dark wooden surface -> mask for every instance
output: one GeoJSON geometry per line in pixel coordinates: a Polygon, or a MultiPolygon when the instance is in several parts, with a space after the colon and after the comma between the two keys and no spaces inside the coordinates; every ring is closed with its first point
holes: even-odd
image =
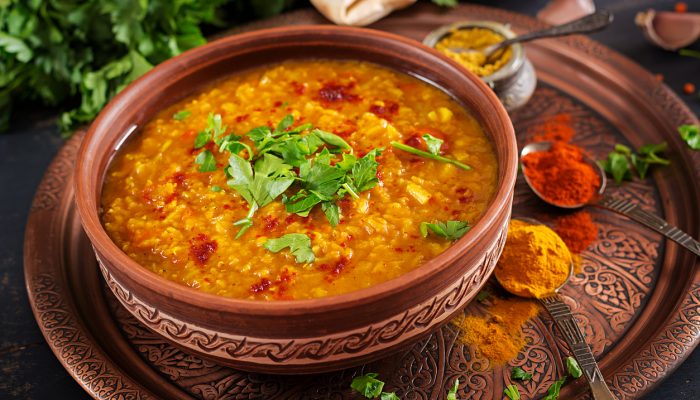
{"type": "MultiPolygon", "coordinates": [[[[30,310],[24,286],[22,259],[22,250],[24,227],[32,197],[46,167],[62,144],[55,126],[56,110],[35,107],[22,109],[15,113],[12,130],[6,135],[0,136],[0,179],[3,189],[0,199],[0,399],[79,399],[88,397],[63,369],[46,345],[30,310]]],[[[684,82],[693,82],[700,87],[700,61],[686,58],[654,48],[647,44],[634,26],[633,19],[636,12],[647,8],[672,9],[675,1],[643,0],[598,0],[599,7],[606,7],[616,14],[615,22],[608,30],[591,36],[596,39],[635,60],[653,72],[663,74],[668,85],[681,95],[695,113],[700,115],[700,98],[681,94],[684,82]]],[[[700,398],[700,383],[696,377],[700,368],[700,352],[695,352],[672,376],[647,397],[652,399],[700,398]]],[[[497,1],[479,1],[479,2],[533,15],[548,1],[544,0],[523,1],[519,0],[497,1]]],[[[700,11],[700,0],[685,0],[691,10],[700,11]]]]}

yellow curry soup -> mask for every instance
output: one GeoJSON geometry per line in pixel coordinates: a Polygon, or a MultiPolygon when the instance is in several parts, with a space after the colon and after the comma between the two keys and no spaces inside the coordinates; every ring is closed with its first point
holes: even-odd
{"type": "MultiPolygon", "coordinates": [[[[485,210],[496,189],[498,168],[493,148],[477,121],[447,94],[415,78],[373,64],[355,61],[301,60],[256,68],[227,78],[160,112],[117,154],[108,172],[102,194],[102,222],[113,241],[133,260],[165,278],[213,294],[235,298],[268,300],[316,298],[344,293],[376,285],[411,271],[450,247],[451,240],[421,226],[423,222],[464,221],[474,224],[485,210]],[[240,178],[225,175],[232,155],[218,151],[214,142],[198,149],[193,145],[212,122],[212,115],[220,119],[220,127],[225,126],[225,133],[241,136],[240,142],[257,153],[259,149],[246,133],[261,125],[274,134],[278,122],[294,120],[287,130],[307,124],[341,139],[350,147],[342,152],[328,143],[312,156],[317,164],[321,153],[332,158],[329,167],[339,167],[344,157],[360,159],[376,154],[376,183],[369,189],[331,201],[338,209],[338,224],[333,228],[324,208],[315,206],[306,217],[286,211],[299,184],[300,166],[284,171],[296,180],[283,195],[254,211],[240,190],[226,184],[240,178]],[[299,262],[291,247],[272,252],[270,242],[291,234],[298,234],[309,239],[312,262],[299,262]],[[395,142],[456,161],[443,162],[397,149],[395,142]],[[203,152],[213,154],[214,172],[200,172],[203,152]],[[437,155],[423,135],[442,141],[437,155]],[[243,233],[239,222],[249,217],[249,226],[243,233]],[[471,170],[460,169],[459,163],[471,165],[471,170]]],[[[252,156],[245,150],[239,151],[237,160],[252,156]]],[[[300,136],[311,135],[315,131],[305,130],[300,136]]]]}

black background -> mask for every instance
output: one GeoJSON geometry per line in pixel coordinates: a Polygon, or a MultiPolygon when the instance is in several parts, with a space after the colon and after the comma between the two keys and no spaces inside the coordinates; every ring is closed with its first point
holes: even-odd
{"type": "MultiPolygon", "coordinates": [[[[0,136],[0,248],[0,399],[81,399],[89,397],[62,367],[50,350],[37,326],[28,303],[23,275],[22,250],[25,224],[34,192],[47,166],[63,143],[54,124],[59,111],[38,106],[22,106],[14,112],[11,131],[0,136]]],[[[686,102],[696,115],[700,114],[700,96],[682,94],[684,82],[691,82],[700,88],[700,61],[655,48],[648,44],[634,24],[634,15],[639,11],[649,8],[672,11],[675,1],[634,0],[597,1],[598,6],[615,12],[615,21],[608,29],[591,37],[634,59],[653,73],[663,74],[665,82],[686,102]]],[[[700,352],[695,351],[683,365],[649,395],[647,399],[689,399],[700,398],[700,383],[697,377],[700,370],[700,352]]],[[[482,0],[476,2],[533,15],[546,4],[547,0],[521,0],[493,1],[482,0]]],[[[700,12],[700,0],[686,0],[690,11],[700,12]]],[[[700,45],[696,43],[693,48],[699,49],[700,45]]]]}

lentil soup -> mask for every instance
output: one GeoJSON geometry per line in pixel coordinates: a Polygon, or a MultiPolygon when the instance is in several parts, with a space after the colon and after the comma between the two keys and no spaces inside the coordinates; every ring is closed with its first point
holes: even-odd
{"type": "Polygon", "coordinates": [[[165,278],[213,294],[235,298],[267,300],[316,298],[344,293],[375,285],[409,272],[445,250],[482,216],[497,187],[498,164],[491,144],[474,117],[442,91],[411,76],[361,61],[299,60],[258,67],[222,80],[159,113],[117,154],[108,171],[102,193],[102,221],[110,237],[132,259],[165,278]]]}

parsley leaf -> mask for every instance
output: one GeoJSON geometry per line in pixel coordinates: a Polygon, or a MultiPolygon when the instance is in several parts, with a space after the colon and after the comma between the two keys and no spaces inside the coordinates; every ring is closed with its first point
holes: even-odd
{"type": "Polygon", "coordinates": [[[208,144],[211,138],[211,136],[209,132],[205,131],[200,131],[195,139],[194,146],[195,150],[203,147],[207,144],[208,144]]]}
{"type": "Polygon", "coordinates": [[[451,8],[456,7],[458,4],[458,0],[432,0],[433,3],[439,6],[451,8]]]}
{"type": "Polygon", "coordinates": [[[678,127],[678,131],[683,139],[691,149],[696,150],[700,150],[700,127],[697,125],[682,125],[678,127]]]}
{"type": "Polygon", "coordinates": [[[392,147],[408,152],[412,154],[439,161],[452,164],[464,170],[470,170],[473,168],[466,164],[460,162],[456,160],[445,157],[418,149],[400,142],[392,141],[391,143],[392,147]]]}
{"type": "Polygon", "coordinates": [[[456,397],[459,386],[459,379],[455,379],[453,386],[450,388],[447,394],[446,400],[457,400],[457,397],[456,397]]]}
{"type": "Polygon", "coordinates": [[[216,161],[211,151],[207,150],[202,151],[204,152],[199,153],[195,159],[195,163],[199,165],[198,172],[211,172],[216,170],[216,161]]]}
{"type": "Polygon", "coordinates": [[[563,379],[558,380],[552,384],[548,390],[547,394],[543,398],[542,400],[557,400],[559,396],[561,388],[565,382],[566,381],[566,377],[561,378],[563,379]]]}
{"type": "Polygon", "coordinates": [[[378,163],[375,158],[380,155],[384,148],[378,148],[370,151],[363,157],[356,161],[352,167],[352,176],[353,190],[359,192],[365,191],[374,188],[378,182],[377,171],[378,163]]]}
{"type": "Polygon", "coordinates": [[[425,134],[421,136],[424,140],[427,146],[429,152],[434,155],[439,155],[440,153],[440,149],[444,141],[444,140],[435,137],[429,134],[425,134]]]}
{"type": "Polygon", "coordinates": [[[511,373],[511,379],[516,380],[529,380],[532,378],[532,374],[527,373],[521,368],[516,366],[512,368],[511,373]]]}
{"type": "Polygon", "coordinates": [[[625,180],[632,180],[632,175],[627,158],[625,155],[618,152],[610,152],[607,159],[599,161],[599,163],[605,172],[613,177],[616,183],[619,185],[625,180]]]}
{"type": "Polygon", "coordinates": [[[517,387],[517,386],[512,384],[512,385],[507,386],[504,390],[504,394],[511,400],[520,400],[521,398],[519,391],[517,387]]]}
{"type": "Polygon", "coordinates": [[[352,147],[344,140],[341,137],[329,132],[324,131],[319,129],[315,129],[310,133],[317,137],[321,140],[327,144],[343,149],[352,149],[352,147]]]}
{"type": "Polygon", "coordinates": [[[387,393],[389,392],[381,392],[380,396],[380,400],[400,400],[400,398],[393,392],[387,393]]]}
{"type": "Polygon", "coordinates": [[[185,120],[185,119],[191,115],[191,112],[188,110],[182,110],[173,114],[172,117],[174,120],[181,121],[185,120]]]}
{"type": "Polygon", "coordinates": [[[332,227],[336,227],[339,223],[340,213],[338,205],[334,202],[330,201],[326,201],[321,204],[322,209],[332,227]]]}
{"type": "Polygon", "coordinates": [[[574,378],[578,378],[582,375],[582,371],[579,365],[576,360],[572,357],[570,357],[570,356],[566,358],[566,363],[567,369],[570,375],[574,378]]]}
{"type": "Polygon", "coordinates": [[[420,232],[423,237],[427,237],[430,230],[434,234],[445,238],[451,241],[457,240],[466,234],[471,227],[467,221],[459,221],[451,220],[445,222],[439,221],[432,223],[422,222],[419,226],[420,232]]]}
{"type": "Polygon", "coordinates": [[[306,234],[292,233],[293,234],[288,234],[276,239],[269,239],[265,242],[264,247],[271,252],[276,253],[288,247],[294,256],[297,263],[310,263],[315,260],[315,256],[311,247],[311,240],[306,234]]]}
{"type": "Polygon", "coordinates": [[[358,376],[353,379],[351,384],[351,388],[358,392],[367,398],[373,399],[380,396],[385,383],[377,379],[378,373],[367,373],[366,375],[358,376]]]}

